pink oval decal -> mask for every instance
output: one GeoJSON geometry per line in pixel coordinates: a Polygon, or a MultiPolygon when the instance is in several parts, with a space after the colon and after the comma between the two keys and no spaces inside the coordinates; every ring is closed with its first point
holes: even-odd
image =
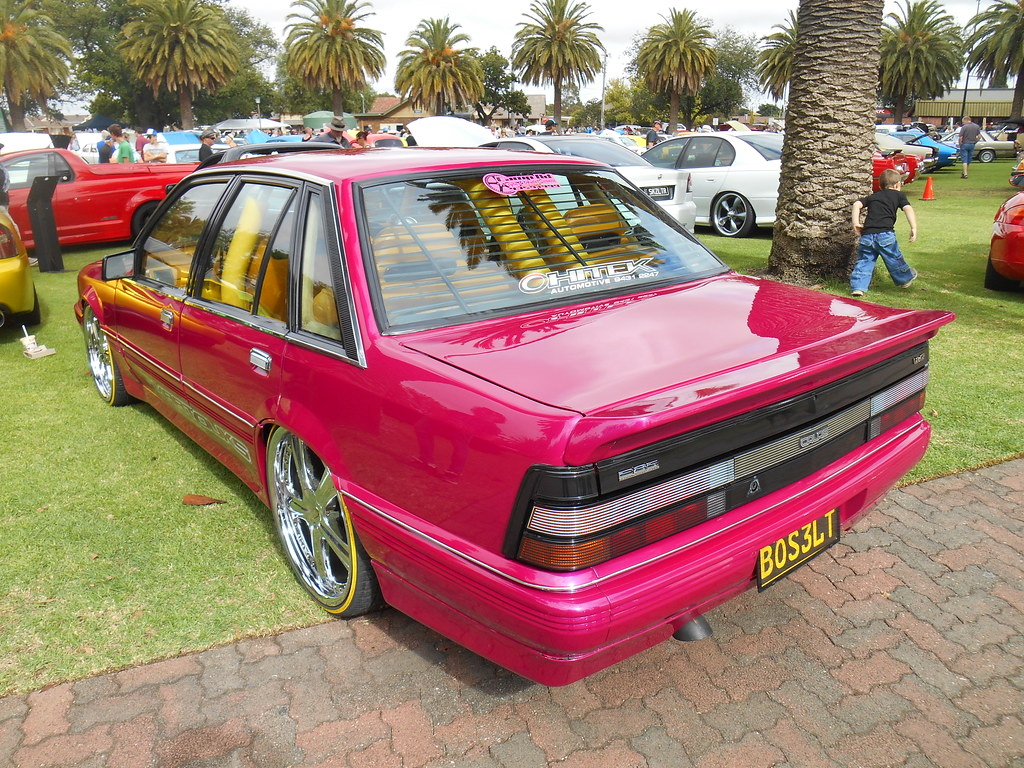
{"type": "Polygon", "coordinates": [[[542,173],[514,176],[508,176],[498,173],[489,173],[483,176],[483,181],[486,187],[497,194],[510,197],[515,195],[522,191],[535,190],[558,187],[559,183],[553,174],[542,173]]]}

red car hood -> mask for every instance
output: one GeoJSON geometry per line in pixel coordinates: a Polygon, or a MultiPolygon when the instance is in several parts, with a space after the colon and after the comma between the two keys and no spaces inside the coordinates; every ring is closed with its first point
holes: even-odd
{"type": "Polygon", "coordinates": [[[672,431],[691,428],[834,381],[931,337],[940,326],[953,319],[952,313],[885,308],[782,284],[732,274],[690,285],[602,302],[464,327],[445,328],[405,338],[403,344],[536,401],[587,416],[576,432],[597,430],[591,437],[603,443],[614,437],[616,423],[633,432],[674,425],[672,431]]]}

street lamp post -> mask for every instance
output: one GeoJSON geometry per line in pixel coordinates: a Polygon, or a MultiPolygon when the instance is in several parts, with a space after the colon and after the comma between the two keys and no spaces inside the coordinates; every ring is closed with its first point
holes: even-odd
{"type": "Polygon", "coordinates": [[[262,118],[261,111],[261,97],[257,96],[255,98],[255,103],[257,107],[257,112],[258,128],[262,129],[261,128],[261,122],[262,118]]]}

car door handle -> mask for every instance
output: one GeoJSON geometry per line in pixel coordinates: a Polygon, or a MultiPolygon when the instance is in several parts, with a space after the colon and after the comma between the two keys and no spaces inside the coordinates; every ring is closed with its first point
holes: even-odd
{"type": "Polygon", "coordinates": [[[249,362],[255,367],[265,372],[270,372],[272,365],[272,359],[271,355],[259,349],[250,349],[249,362]]]}
{"type": "Polygon", "coordinates": [[[173,326],[174,318],[173,312],[167,309],[163,309],[160,313],[160,320],[161,324],[166,330],[170,330],[173,326]]]}

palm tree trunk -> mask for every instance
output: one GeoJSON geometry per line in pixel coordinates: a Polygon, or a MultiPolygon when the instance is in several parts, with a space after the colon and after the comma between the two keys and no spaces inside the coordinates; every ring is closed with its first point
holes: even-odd
{"type": "Polygon", "coordinates": [[[798,37],[793,64],[776,220],[767,273],[790,282],[813,284],[825,279],[847,279],[855,251],[855,238],[850,222],[851,203],[870,192],[876,95],[883,0],[801,0],[798,12],[798,37]]]}
{"type": "Polygon", "coordinates": [[[1024,61],[1016,77],[1016,82],[1013,95],[1011,111],[1010,115],[1013,117],[1018,117],[1022,116],[1022,110],[1024,110],[1024,61]]]}
{"type": "Polygon", "coordinates": [[[556,79],[554,83],[554,111],[553,118],[556,124],[556,128],[560,128],[561,124],[562,102],[562,91],[560,79],[556,79]]]}
{"type": "Polygon", "coordinates": [[[900,94],[897,98],[894,111],[894,123],[898,125],[902,124],[906,103],[906,98],[905,94],[900,94]]]}
{"type": "Polygon", "coordinates": [[[183,87],[178,93],[179,108],[181,119],[181,126],[183,130],[191,130],[194,126],[194,121],[192,113],[192,103],[191,92],[187,87],[183,87]]]}
{"type": "Polygon", "coordinates": [[[669,136],[675,136],[678,121],[679,111],[679,94],[677,90],[673,88],[670,95],[670,109],[668,130],[667,132],[669,136]]]}
{"type": "Polygon", "coordinates": [[[26,130],[25,121],[25,112],[17,93],[8,81],[3,85],[10,116],[10,130],[13,132],[23,132],[26,130]]]}
{"type": "Polygon", "coordinates": [[[342,116],[344,112],[343,103],[343,95],[342,90],[338,89],[332,91],[332,110],[334,115],[342,116]]]}

